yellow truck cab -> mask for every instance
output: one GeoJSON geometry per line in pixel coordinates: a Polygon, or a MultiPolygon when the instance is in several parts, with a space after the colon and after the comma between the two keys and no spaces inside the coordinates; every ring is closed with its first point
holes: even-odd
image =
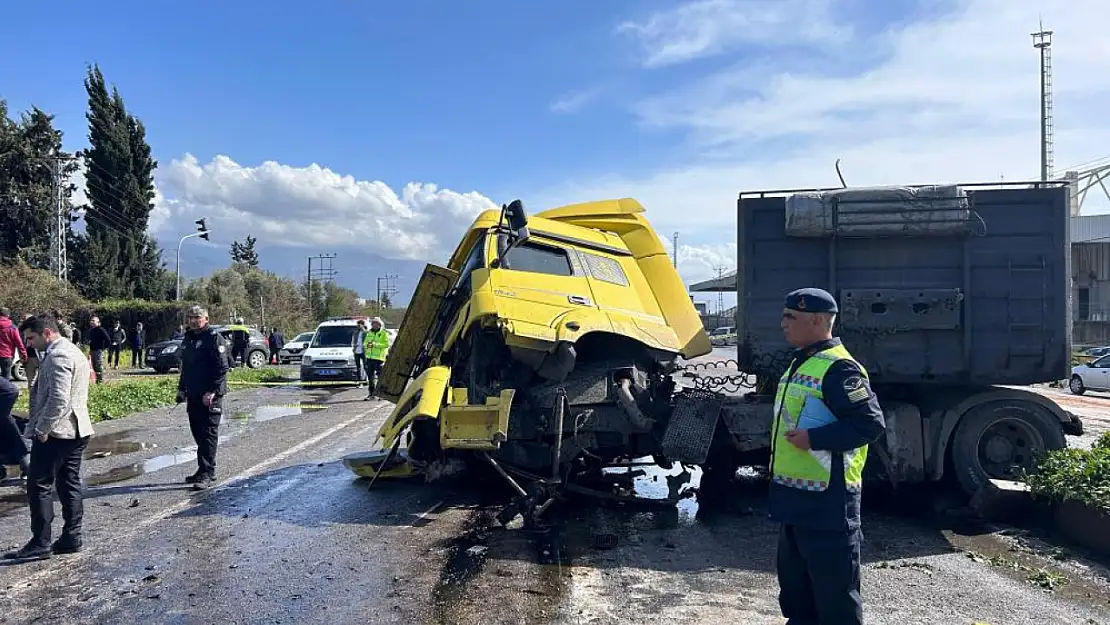
{"type": "MultiPolygon", "coordinates": [[[[429,465],[474,452],[523,471],[565,473],[572,460],[587,458],[600,462],[649,455],[666,464],[670,455],[666,443],[673,401],[675,362],[711,352],[710,342],[679,275],[637,201],[629,198],[569,205],[527,216],[520,201],[478,215],[444,267],[426,266],[381,377],[378,394],[397,405],[378,433],[384,449],[397,450],[407,429],[406,468],[385,461],[381,454],[348,458],[348,466],[362,475],[376,475],[379,466],[408,475],[416,468],[429,473],[429,465]]],[[[682,444],[684,431],[669,437],[682,444]]]]}

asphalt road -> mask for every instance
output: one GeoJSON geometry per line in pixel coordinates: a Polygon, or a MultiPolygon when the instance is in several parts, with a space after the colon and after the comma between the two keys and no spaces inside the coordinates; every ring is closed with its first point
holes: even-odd
{"type": "MultiPolygon", "coordinates": [[[[708,515],[690,498],[676,507],[616,509],[572,501],[552,509],[550,532],[527,532],[514,524],[504,530],[492,522],[496,491],[463,483],[379,482],[372,493],[340,464],[343,455],[368,448],[390,404],[362,401],[361,390],[305,390],[281,387],[238,392],[229,397],[219,459],[220,487],[199,494],[187,490],[182,481],[196,466],[183,409],[162,409],[99,425],[87,460],[86,549],[82,554],[0,568],[0,622],[5,623],[636,623],[780,623],[774,568],[775,526],[766,519],[763,487],[751,480],[738,482],[731,510],[708,515]]],[[[1051,543],[1033,531],[983,526],[929,514],[924,496],[909,502],[873,496],[865,500],[864,594],[870,623],[929,624],[1110,623],[1110,572],[1078,551],[1051,543]]],[[[28,516],[17,486],[0,487],[0,548],[17,548],[28,537],[28,516]]],[[[677,471],[637,479],[645,497],[665,492],[668,480],[696,485],[698,474],[677,471]]]]}

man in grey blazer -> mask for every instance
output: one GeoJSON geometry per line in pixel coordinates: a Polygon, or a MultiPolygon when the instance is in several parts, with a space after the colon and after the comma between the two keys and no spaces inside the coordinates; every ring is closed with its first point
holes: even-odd
{"type": "Polygon", "coordinates": [[[25,320],[19,329],[29,337],[34,349],[44,353],[37,377],[31,388],[29,421],[24,434],[33,441],[27,487],[27,496],[30,509],[32,539],[20,550],[6,554],[4,558],[22,560],[46,558],[52,554],[75,553],[82,548],[83,496],[80,473],[84,451],[93,433],[88,407],[90,367],[83,353],[71,342],[60,335],[56,319],[47,315],[39,315],[25,320]],[[51,545],[54,510],[53,501],[55,486],[62,506],[64,524],[60,538],[51,545]]]}

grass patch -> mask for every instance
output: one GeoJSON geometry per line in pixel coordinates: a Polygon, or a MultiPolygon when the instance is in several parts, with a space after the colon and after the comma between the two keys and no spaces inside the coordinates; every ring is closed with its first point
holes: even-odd
{"type": "Polygon", "coordinates": [[[1026,477],[1026,481],[1035,496],[1055,502],[1074,500],[1093,508],[1110,512],[1110,432],[1105,432],[1097,439],[1090,450],[1068,448],[1049,452],[1039,462],[1035,471],[1026,477]]]}
{"type": "MultiPolygon", "coordinates": [[[[179,376],[174,374],[165,376],[128,379],[118,379],[99,385],[91,385],[89,391],[89,413],[94,422],[116,419],[147,410],[173,405],[175,401],[179,376]]],[[[240,383],[235,387],[229,387],[229,392],[240,388],[245,384],[279,381],[284,379],[279,369],[272,367],[264,367],[259,369],[238,368],[228,372],[228,383],[235,382],[240,383]]],[[[14,409],[16,412],[26,413],[28,409],[28,392],[21,392],[14,409]]]]}

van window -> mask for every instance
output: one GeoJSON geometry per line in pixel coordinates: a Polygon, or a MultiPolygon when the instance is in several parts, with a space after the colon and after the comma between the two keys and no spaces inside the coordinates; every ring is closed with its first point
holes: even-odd
{"type": "Polygon", "coordinates": [[[529,242],[525,242],[512,250],[503,260],[503,267],[510,270],[561,276],[573,276],[571,263],[567,251],[559,247],[544,245],[539,245],[529,242]]]}
{"type": "Polygon", "coordinates": [[[357,336],[358,328],[354,325],[335,325],[333,326],[322,326],[317,329],[313,340],[311,344],[312,348],[332,348],[353,347],[357,336]]]}

